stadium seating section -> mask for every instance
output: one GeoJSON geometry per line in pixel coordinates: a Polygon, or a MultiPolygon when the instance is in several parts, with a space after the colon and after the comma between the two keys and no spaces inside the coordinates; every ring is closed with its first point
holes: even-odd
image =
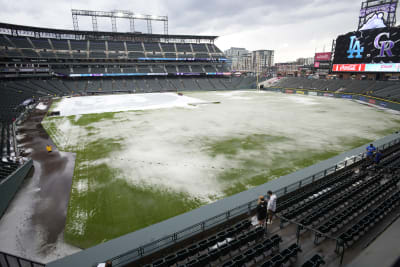
{"type": "Polygon", "coordinates": [[[149,52],[146,56],[151,56],[155,57],[153,53],[157,53],[157,57],[166,57],[167,52],[169,57],[176,57],[178,51],[180,57],[193,57],[197,55],[200,58],[218,58],[222,57],[222,52],[213,44],[204,44],[160,43],[124,41],[102,41],[96,40],[92,41],[80,40],[61,40],[48,38],[16,37],[5,35],[0,35],[0,47],[4,47],[6,51],[5,57],[38,58],[48,58],[46,54],[40,52],[51,52],[51,55],[59,59],[70,58],[70,54],[74,58],[82,58],[82,54],[77,52],[83,52],[83,55],[92,54],[94,58],[115,58],[115,52],[119,52],[121,58],[135,58],[144,57],[144,52],[149,52]],[[143,53],[129,53],[131,52],[141,52],[143,53]],[[62,51],[65,53],[57,53],[62,51]]]}
{"type": "Polygon", "coordinates": [[[272,87],[290,88],[303,89],[312,89],[324,91],[335,92],[342,92],[362,94],[367,94],[373,96],[387,99],[396,101],[400,101],[400,82],[396,81],[387,81],[365,80],[332,80],[316,79],[312,79],[292,77],[280,79],[278,83],[274,84],[272,87]]]}
{"type": "Polygon", "coordinates": [[[224,54],[212,43],[182,43],[146,41],[128,41],[96,39],[92,40],[41,38],[8,35],[0,33],[0,55],[2,59],[0,66],[0,76],[1,118],[7,122],[18,117],[17,107],[25,100],[31,98],[35,99],[46,96],[62,96],[74,94],[92,94],[121,92],[130,93],[163,92],[167,91],[190,90],[244,89],[255,88],[256,79],[251,77],[233,78],[205,76],[196,77],[176,76],[177,73],[191,73],[220,72],[228,71],[223,62],[216,61],[194,62],[192,59],[188,61],[179,59],[168,62],[168,58],[191,58],[196,57],[204,59],[221,58],[224,54]],[[113,77],[69,78],[69,75],[88,75],[119,74],[123,76],[113,77]],[[141,77],[132,77],[124,74],[140,73],[141,77]],[[146,77],[148,73],[157,73],[162,75],[146,77]],[[144,57],[155,59],[150,61],[139,59],[144,57]],[[165,58],[167,61],[157,61],[157,58],[165,58]],[[166,72],[169,76],[165,77],[166,72]]]}

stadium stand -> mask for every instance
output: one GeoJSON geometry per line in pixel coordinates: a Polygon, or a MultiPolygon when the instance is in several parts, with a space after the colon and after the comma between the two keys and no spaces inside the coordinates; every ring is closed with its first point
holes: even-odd
{"type": "Polygon", "coordinates": [[[193,52],[190,44],[181,44],[178,43],[176,44],[177,52],[193,52]]]}
{"type": "Polygon", "coordinates": [[[27,33],[32,32],[37,33],[28,36],[53,36],[44,38],[18,36],[7,34],[0,34],[0,54],[4,59],[0,66],[6,68],[13,63],[15,58],[23,65],[29,66],[33,70],[24,71],[11,71],[6,78],[0,73],[0,79],[28,93],[29,97],[60,96],[73,94],[127,92],[147,92],[150,85],[152,90],[157,92],[183,90],[220,90],[246,88],[255,88],[255,82],[248,82],[248,78],[244,77],[242,83],[230,81],[240,79],[225,77],[220,74],[216,76],[215,72],[219,71],[229,73],[224,61],[210,60],[217,57],[224,58],[223,53],[212,43],[216,36],[166,36],[164,42],[157,42],[151,34],[144,37],[140,37],[140,41],[135,40],[135,34],[130,34],[128,39],[119,33],[110,33],[105,37],[101,33],[88,35],[84,33],[66,30],[56,30],[58,34],[53,34],[54,30],[50,29],[21,26],[0,23],[5,28],[9,28],[11,33],[23,30],[27,33]],[[158,77],[147,79],[146,75],[154,73],[167,73],[168,77],[158,77]],[[99,80],[101,76],[112,76],[116,82],[110,84],[110,79],[99,80]],[[60,31],[64,33],[63,37],[68,36],[65,40],[59,37],[60,31]],[[213,80],[205,73],[212,72],[213,80]],[[186,73],[181,77],[175,77],[178,73],[186,73]],[[139,77],[127,74],[140,73],[139,77]],[[59,79],[61,83],[55,83],[53,79],[59,79]],[[196,39],[205,41],[197,43],[196,39]],[[171,62],[168,58],[175,58],[171,62]],[[199,61],[193,60],[199,57],[199,61]]]}
{"type": "Polygon", "coordinates": [[[13,47],[20,48],[33,48],[31,44],[28,40],[27,38],[23,37],[10,37],[9,39],[11,44],[13,44],[13,47]]]}
{"type": "Polygon", "coordinates": [[[305,89],[310,89],[331,92],[344,92],[349,93],[364,94],[387,99],[396,101],[400,101],[400,82],[396,81],[386,81],[364,80],[323,80],[311,79],[295,77],[288,77],[280,79],[277,83],[269,87],[282,88],[305,89]]]}
{"type": "Polygon", "coordinates": [[[53,40],[49,41],[51,42],[55,50],[69,50],[69,45],[67,40],[53,40]]]}
{"type": "Polygon", "coordinates": [[[144,49],[142,43],[126,42],[126,46],[128,51],[144,51],[144,49]]]}
{"type": "Polygon", "coordinates": [[[70,40],[69,43],[70,41],[71,50],[87,50],[88,46],[88,42],[86,41],[82,41],[70,40]]]}
{"type": "Polygon", "coordinates": [[[33,44],[35,48],[40,49],[52,49],[52,47],[51,47],[48,39],[41,39],[31,38],[32,44],[33,44]]]}
{"type": "Polygon", "coordinates": [[[89,50],[99,50],[104,51],[106,50],[106,46],[104,41],[89,41],[89,50]]]}
{"type": "Polygon", "coordinates": [[[175,53],[176,51],[175,44],[165,43],[161,43],[161,47],[164,53],[165,52],[171,52],[175,53]]]}
{"type": "Polygon", "coordinates": [[[205,44],[192,44],[193,50],[195,52],[204,52],[208,53],[208,50],[205,44]]]}

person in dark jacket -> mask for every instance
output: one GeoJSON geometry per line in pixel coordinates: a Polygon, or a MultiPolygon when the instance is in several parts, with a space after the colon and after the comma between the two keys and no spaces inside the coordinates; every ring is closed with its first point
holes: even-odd
{"type": "Polygon", "coordinates": [[[264,196],[260,196],[258,200],[257,211],[257,218],[260,226],[264,226],[265,225],[265,221],[267,216],[267,202],[265,202],[264,196]]]}
{"type": "Polygon", "coordinates": [[[378,149],[375,154],[375,156],[374,161],[376,165],[380,165],[379,164],[382,158],[383,155],[378,149]]]}

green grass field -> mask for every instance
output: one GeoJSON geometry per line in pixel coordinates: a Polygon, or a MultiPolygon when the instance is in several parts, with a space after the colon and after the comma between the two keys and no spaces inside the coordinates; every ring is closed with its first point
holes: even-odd
{"type": "MultiPolygon", "coordinates": [[[[172,168],[171,173],[176,173],[176,167],[167,162],[145,160],[145,151],[137,149],[137,153],[143,153],[144,160],[140,163],[133,155],[130,159],[124,151],[131,149],[130,139],[138,139],[138,148],[141,141],[147,141],[143,137],[153,129],[148,124],[158,127],[157,120],[165,121],[165,117],[175,118],[182,113],[198,114],[201,110],[173,109],[165,112],[157,110],[141,112],[128,112],[108,113],[63,117],[46,117],[42,124],[60,150],[77,153],[75,167],[64,237],[66,242],[81,248],[86,248],[156,223],[191,210],[222,197],[232,195],[324,160],[393,132],[400,125],[399,121],[389,117],[387,125],[371,129],[369,137],[351,135],[334,139],[327,138],[320,146],[299,145],[296,137],[288,135],[279,135],[275,132],[271,133],[246,128],[238,134],[216,136],[215,134],[201,133],[201,137],[193,138],[192,132],[185,128],[193,127],[186,122],[185,127],[176,123],[178,128],[169,129],[169,132],[179,129],[178,141],[171,139],[177,147],[180,139],[183,146],[193,146],[198,148],[193,154],[194,159],[188,163],[184,162],[187,156],[183,156],[175,164],[194,164],[196,157],[208,158],[210,163],[206,164],[204,173],[218,186],[219,191],[204,198],[201,194],[195,195],[175,185],[171,187],[131,181],[138,175],[150,176],[159,179],[155,172],[165,166],[165,177],[173,177],[166,171],[172,168]],[[126,164],[126,168],[117,168],[111,163],[123,160],[126,164]],[[144,169],[131,167],[139,162],[144,169]],[[225,161],[233,164],[224,165],[225,161]]],[[[183,183],[169,178],[169,183],[183,183]]],[[[159,151],[155,150],[149,154],[158,155],[159,151]]],[[[187,172],[187,179],[191,179],[192,174],[187,172]]],[[[376,116],[388,117],[387,113],[376,116]]],[[[155,134],[153,138],[163,138],[155,134]]]]}

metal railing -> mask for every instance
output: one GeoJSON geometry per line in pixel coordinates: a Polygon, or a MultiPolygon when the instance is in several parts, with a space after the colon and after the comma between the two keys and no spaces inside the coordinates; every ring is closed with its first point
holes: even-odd
{"type": "Polygon", "coordinates": [[[9,267],[43,267],[46,265],[41,263],[26,259],[8,253],[2,252],[0,250],[0,266],[9,267]]]}
{"type": "MultiPolygon", "coordinates": [[[[131,262],[133,262],[143,257],[159,250],[175,244],[179,241],[187,238],[230,220],[238,216],[251,213],[257,205],[257,198],[251,201],[220,214],[193,225],[189,227],[137,248],[131,250],[109,260],[112,261],[112,266],[122,266],[131,262]]],[[[279,197],[303,187],[345,168],[350,166],[366,158],[366,152],[364,152],[346,159],[326,169],[292,184],[286,186],[275,192],[275,194],[279,197]]],[[[400,143],[400,138],[398,138],[381,146],[377,147],[380,151],[386,149],[400,143]]],[[[340,240],[323,234],[313,229],[301,226],[315,233],[337,241],[337,246],[341,248],[340,240]]],[[[298,225],[298,223],[292,222],[298,225]]]]}
{"type": "MultiPolygon", "coordinates": [[[[313,235],[314,233],[314,244],[318,244],[320,238],[323,238],[332,240],[336,242],[335,250],[334,252],[338,254],[340,254],[340,265],[342,265],[344,257],[345,249],[345,245],[344,241],[339,238],[336,238],[327,234],[325,234],[311,227],[306,226],[292,220],[290,220],[279,215],[280,214],[275,214],[275,216],[281,220],[281,223],[283,221],[287,223],[296,225],[296,244],[300,246],[301,240],[300,242],[301,231],[310,231],[313,235]]],[[[282,230],[282,225],[280,227],[282,230]]]]}

